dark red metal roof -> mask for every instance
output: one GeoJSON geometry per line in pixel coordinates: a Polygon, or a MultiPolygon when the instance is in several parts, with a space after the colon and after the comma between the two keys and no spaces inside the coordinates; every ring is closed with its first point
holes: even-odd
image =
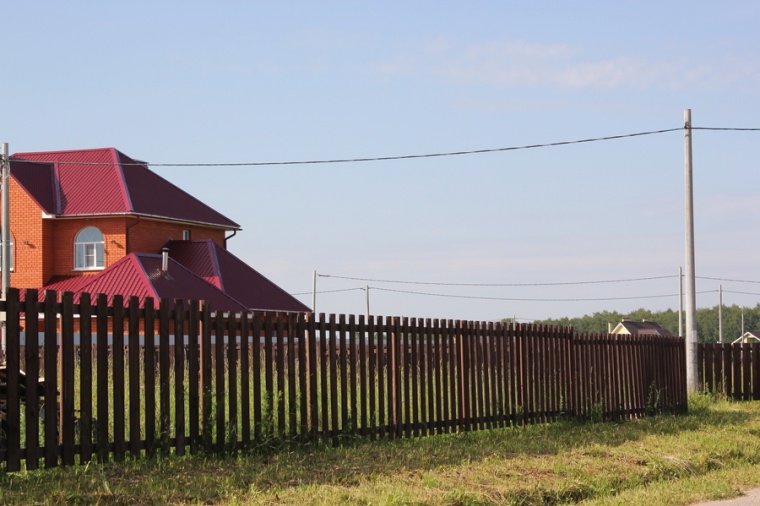
{"type": "Polygon", "coordinates": [[[144,164],[125,155],[114,148],[102,148],[82,150],[22,153],[13,154],[11,165],[11,174],[41,206],[46,213],[58,216],[74,216],[132,214],[197,223],[228,229],[239,229],[240,226],[153,172],[144,164]],[[29,164],[21,160],[47,163],[29,164]]]}
{"type": "Polygon", "coordinates": [[[40,291],[41,298],[45,290],[72,291],[78,300],[80,294],[86,292],[93,295],[104,294],[108,296],[109,303],[113,303],[113,295],[137,296],[142,307],[146,297],[152,297],[156,302],[163,298],[172,300],[181,299],[187,301],[191,300],[208,301],[212,310],[239,312],[249,310],[246,306],[212,285],[208,283],[174,260],[169,259],[167,272],[162,271],[162,255],[131,253],[97,274],[55,278],[40,291]]]}
{"type": "Polygon", "coordinates": [[[269,310],[299,312],[310,312],[309,308],[264,276],[215,242],[209,241],[170,241],[167,245],[169,249],[169,256],[179,262],[197,275],[253,310],[269,310]]]}

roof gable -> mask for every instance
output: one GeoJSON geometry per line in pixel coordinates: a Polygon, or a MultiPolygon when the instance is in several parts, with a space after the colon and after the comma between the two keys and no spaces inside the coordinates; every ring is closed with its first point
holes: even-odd
{"type": "Polygon", "coordinates": [[[11,177],[18,183],[46,214],[56,214],[56,198],[54,168],[53,164],[45,163],[39,163],[22,160],[11,160],[11,177]]]}
{"type": "Polygon", "coordinates": [[[175,259],[199,276],[244,304],[248,309],[300,312],[310,312],[309,308],[260,273],[214,242],[210,241],[172,241],[168,243],[170,257],[175,259]]]}
{"type": "Polygon", "coordinates": [[[146,165],[125,155],[114,148],[101,148],[84,150],[22,153],[15,154],[13,164],[18,166],[12,172],[13,176],[48,213],[61,216],[132,214],[196,223],[229,229],[240,229],[239,225],[148,169],[146,165]],[[52,163],[52,173],[45,174],[43,170],[28,171],[27,164],[20,164],[18,160],[26,160],[52,163]]]}

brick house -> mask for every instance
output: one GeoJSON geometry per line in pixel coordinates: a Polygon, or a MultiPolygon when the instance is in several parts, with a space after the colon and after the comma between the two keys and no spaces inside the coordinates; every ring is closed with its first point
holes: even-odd
{"type": "Polygon", "coordinates": [[[227,240],[241,230],[239,225],[151,171],[144,162],[137,161],[112,148],[67,151],[18,153],[11,156],[10,200],[11,268],[10,283],[12,287],[48,290],[95,293],[135,295],[143,301],[145,297],[209,301],[213,309],[236,312],[256,309],[308,313],[309,308],[229,252],[226,247],[227,240]]]}

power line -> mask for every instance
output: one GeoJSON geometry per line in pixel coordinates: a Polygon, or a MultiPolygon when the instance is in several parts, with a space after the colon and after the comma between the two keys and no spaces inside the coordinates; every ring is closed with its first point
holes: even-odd
{"type": "MultiPolygon", "coordinates": [[[[108,165],[166,167],[233,167],[323,164],[349,163],[413,159],[458,156],[531,149],[553,147],[577,144],[613,140],[666,133],[684,130],[682,127],[657,130],[574,140],[517,146],[459,151],[391,156],[328,159],[291,161],[257,162],[227,163],[161,163],[139,162],[130,163],[110,162],[81,162],[59,161],[33,161],[39,163],[56,163],[60,165],[72,164],[77,165],[108,165]]],[[[33,160],[17,159],[27,161],[33,160]]]]}
{"type": "MultiPolygon", "coordinates": [[[[646,296],[606,297],[608,298],[523,298],[501,297],[491,297],[445,294],[425,292],[411,291],[390,289],[378,287],[369,287],[370,289],[395,293],[451,298],[482,300],[510,301],[517,302],[577,302],[600,301],[629,300],[675,297],[679,294],[650,295],[646,296]]],[[[708,290],[709,291],[696,292],[700,294],[709,293],[715,293],[717,290],[708,290]]]]}
{"type": "Polygon", "coordinates": [[[723,131],[760,131],[760,128],[746,128],[726,127],[720,128],[722,127],[692,127],[692,130],[700,130],[723,131]]]}
{"type": "Polygon", "coordinates": [[[745,295],[749,295],[760,296],[760,293],[756,293],[739,291],[723,290],[723,293],[740,294],[745,295]]]}
{"type": "Polygon", "coordinates": [[[760,281],[744,280],[731,279],[711,277],[697,276],[695,276],[699,279],[711,280],[716,281],[730,282],[741,283],[745,283],[760,284],[760,281]]]}
{"type": "MultiPolygon", "coordinates": [[[[684,127],[673,128],[574,140],[506,147],[432,153],[390,156],[347,158],[262,162],[205,163],[156,163],[137,161],[132,163],[112,162],[95,162],[51,161],[16,159],[15,160],[39,163],[56,163],[60,165],[93,165],[97,166],[110,165],[134,166],[169,167],[244,167],[322,164],[353,163],[413,159],[457,156],[543,148],[612,140],[660,134],[683,130],[684,127]]],[[[720,127],[697,127],[692,126],[691,130],[734,131],[760,131],[760,128],[720,127]]]]}
{"type": "MultiPolygon", "coordinates": [[[[345,292],[354,291],[365,290],[365,288],[348,288],[346,289],[341,289],[331,290],[319,291],[315,292],[318,294],[331,293],[345,292]]],[[[308,295],[310,295],[314,292],[303,292],[299,293],[293,293],[289,295],[295,296],[308,295]]]]}
{"type": "Polygon", "coordinates": [[[320,277],[358,281],[398,284],[443,286],[489,287],[523,287],[546,286],[557,286],[580,285],[627,282],[644,281],[675,278],[679,275],[670,275],[649,277],[607,280],[579,281],[567,282],[527,283],[463,283],[431,282],[400,280],[395,280],[377,279],[345,276],[325,274],[317,274],[320,277]]]}

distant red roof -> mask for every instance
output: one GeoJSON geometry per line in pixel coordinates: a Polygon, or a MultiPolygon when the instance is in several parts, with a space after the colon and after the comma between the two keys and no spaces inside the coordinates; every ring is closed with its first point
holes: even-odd
{"type": "Polygon", "coordinates": [[[179,262],[197,275],[242,303],[250,309],[298,312],[309,312],[309,308],[268,279],[213,241],[168,241],[169,256],[179,262]]]}
{"type": "Polygon", "coordinates": [[[11,161],[11,175],[43,209],[46,214],[57,216],[96,216],[120,214],[130,214],[202,224],[227,229],[240,229],[239,225],[211,208],[153,172],[142,162],[138,162],[113,148],[83,150],[21,153],[14,154],[11,161]]]}

